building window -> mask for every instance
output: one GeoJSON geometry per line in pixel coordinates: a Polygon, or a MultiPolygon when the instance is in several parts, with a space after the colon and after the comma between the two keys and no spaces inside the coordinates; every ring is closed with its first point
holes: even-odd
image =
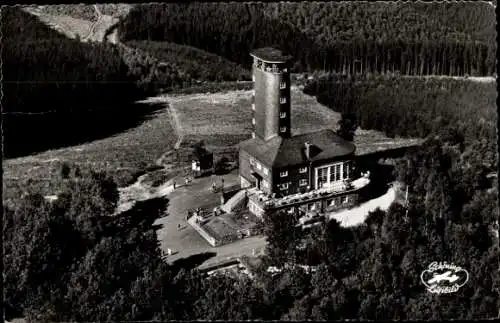
{"type": "Polygon", "coordinates": [[[288,176],[288,171],[284,171],[280,172],[280,177],[284,177],[288,176]]]}
{"type": "Polygon", "coordinates": [[[302,173],[306,173],[307,171],[307,167],[303,167],[299,169],[299,172],[302,173]]]}
{"type": "Polygon", "coordinates": [[[262,167],[260,163],[256,162],[256,167],[258,170],[262,170],[262,167]]]}
{"type": "Polygon", "coordinates": [[[281,104],[285,104],[287,102],[286,97],[280,97],[280,102],[281,104]]]}
{"type": "Polygon", "coordinates": [[[255,82],[255,76],[256,75],[252,74],[252,81],[255,82]]]}
{"type": "Polygon", "coordinates": [[[252,125],[255,125],[255,118],[252,118],[252,125]]]}
{"type": "Polygon", "coordinates": [[[341,167],[342,169],[342,164],[338,164],[334,166],[335,168],[335,181],[337,181],[341,180],[342,171],[341,167]]]}
{"type": "Polygon", "coordinates": [[[287,190],[289,186],[289,184],[287,183],[283,183],[278,186],[280,186],[280,190],[287,190]]]}
{"type": "Polygon", "coordinates": [[[256,133],[252,132],[252,138],[255,138],[255,134],[256,133]]]}
{"type": "Polygon", "coordinates": [[[342,196],[342,198],[341,203],[345,204],[349,202],[348,196],[342,196]]]}
{"type": "Polygon", "coordinates": [[[306,179],[300,179],[299,182],[299,186],[307,186],[308,184],[308,180],[306,179]]]}
{"type": "Polygon", "coordinates": [[[341,180],[342,172],[342,164],[337,164],[330,167],[330,182],[333,182],[341,180]]]}
{"type": "Polygon", "coordinates": [[[331,206],[335,206],[336,204],[336,203],[335,199],[332,199],[328,200],[328,205],[331,206]]]}
{"type": "Polygon", "coordinates": [[[263,173],[266,175],[270,174],[269,173],[268,169],[264,167],[263,168],[263,173]]]}
{"type": "Polygon", "coordinates": [[[250,165],[254,166],[255,164],[255,159],[251,157],[250,157],[249,161],[250,165]]]}
{"type": "Polygon", "coordinates": [[[287,68],[284,68],[282,69],[283,73],[287,73],[288,69],[287,71],[287,68]]]}
{"type": "Polygon", "coordinates": [[[252,103],[252,110],[255,111],[255,105],[256,104],[252,103]]]}
{"type": "Polygon", "coordinates": [[[282,81],[281,83],[280,81],[280,89],[285,89],[286,87],[286,82],[282,81]]]}
{"type": "Polygon", "coordinates": [[[280,117],[281,119],[286,118],[286,112],[280,112],[280,117]]]}
{"type": "Polygon", "coordinates": [[[280,131],[283,133],[286,132],[287,128],[285,127],[280,127],[280,131]]]}
{"type": "Polygon", "coordinates": [[[349,177],[349,170],[350,166],[349,164],[351,163],[345,163],[343,166],[343,179],[348,179],[349,177]]]}
{"type": "Polygon", "coordinates": [[[324,184],[328,183],[328,167],[322,167],[324,168],[320,168],[317,170],[318,178],[317,176],[318,182],[318,187],[321,188],[324,184]]]}

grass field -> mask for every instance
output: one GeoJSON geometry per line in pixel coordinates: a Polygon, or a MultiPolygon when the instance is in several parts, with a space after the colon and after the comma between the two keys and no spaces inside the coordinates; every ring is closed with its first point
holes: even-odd
{"type": "MultiPolygon", "coordinates": [[[[167,101],[172,105],[173,113],[178,121],[180,132],[183,138],[183,147],[203,139],[208,148],[216,149],[238,144],[242,140],[250,138],[252,129],[251,120],[251,91],[234,91],[226,93],[182,95],[158,98],[167,101]]],[[[325,128],[337,129],[337,123],[340,119],[340,114],[318,103],[314,97],[306,95],[297,87],[292,87],[291,95],[292,109],[292,133],[296,134],[314,131],[325,128]]],[[[419,140],[395,138],[389,138],[378,131],[358,130],[355,139],[355,144],[364,152],[404,146],[418,142],[419,140]]]]}
{"type": "MultiPolygon", "coordinates": [[[[184,145],[203,140],[208,147],[224,147],[237,144],[242,140],[250,138],[252,126],[251,121],[251,91],[234,91],[226,93],[201,94],[166,96],[162,99],[169,102],[178,121],[184,145]]],[[[327,127],[335,127],[340,115],[316,102],[315,98],[305,95],[297,88],[292,88],[292,127],[294,133],[308,132],[327,127]]]]}
{"type": "MultiPolygon", "coordinates": [[[[178,127],[181,143],[180,147],[186,147],[200,140],[204,140],[207,148],[220,152],[235,151],[238,143],[251,137],[251,91],[230,91],[224,93],[177,95],[171,96],[161,95],[146,101],[164,106],[140,126],[111,137],[72,147],[48,151],[31,156],[4,160],[4,199],[19,193],[19,185],[25,185],[22,180],[31,179],[36,187],[40,187],[43,195],[52,195],[55,188],[50,186],[50,182],[58,172],[63,161],[90,166],[95,169],[109,171],[121,187],[132,183],[139,173],[156,162],[159,157],[173,148],[178,138],[174,127],[178,127]],[[171,110],[166,107],[171,104],[171,110]]],[[[303,94],[299,88],[292,87],[292,125],[294,133],[314,131],[323,128],[336,128],[339,114],[319,104],[314,97],[303,94]]],[[[398,147],[414,143],[414,139],[388,138],[376,131],[358,130],[355,140],[359,150],[374,150],[398,147]]]]}
{"type": "Polygon", "coordinates": [[[41,188],[44,195],[51,195],[51,188],[49,184],[57,173],[63,161],[84,165],[88,165],[95,169],[109,171],[115,178],[121,187],[126,185],[135,179],[137,173],[154,164],[161,154],[171,149],[176,141],[177,137],[171,124],[168,109],[165,104],[165,108],[156,111],[149,120],[137,127],[111,137],[76,146],[43,152],[35,155],[5,160],[4,165],[4,198],[16,193],[15,187],[24,180],[30,178],[41,188]]]}

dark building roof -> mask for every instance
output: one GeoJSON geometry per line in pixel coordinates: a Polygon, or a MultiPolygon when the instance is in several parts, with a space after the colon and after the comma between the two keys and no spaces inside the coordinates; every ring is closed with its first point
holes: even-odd
{"type": "Polygon", "coordinates": [[[263,48],[257,49],[251,52],[250,55],[258,58],[264,61],[274,63],[282,63],[290,61],[293,57],[284,53],[280,50],[274,48],[266,47],[267,48],[263,48]]]}
{"type": "Polygon", "coordinates": [[[296,135],[289,138],[285,138],[277,136],[265,141],[259,138],[254,138],[241,143],[240,148],[250,154],[268,167],[282,167],[305,164],[310,161],[324,161],[348,155],[354,153],[355,149],[354,144],[346,141],[337,135],[331,129],[325,129],[319,131],[296,135]],[[310,158],[306,159],[305,147],[305,143],[310,143],[310,158]]]}

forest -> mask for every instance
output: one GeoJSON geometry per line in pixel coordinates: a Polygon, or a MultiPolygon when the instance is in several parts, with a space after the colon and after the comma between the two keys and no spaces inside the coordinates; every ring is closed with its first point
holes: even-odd
{"type": "Polygon", "coordinates": [[[3,103],[4,156],[13,157],[51,148],[78,143],[82,141],[99,138],[119,130],[135,125],[147,111],[137,112],[132,103],[146,93],[136,85],[136,81],[129,73],[129,69],[122,59],[119,51],[110,44],[85,43],[67,38],[43,24],[35,17],[14,7],[2,8],[2,39],[3,103]],[[122,122],[110,122],[119,110],[124,117],[122,122]]]}
{"type": "Polygon", "coordinates": [[[304,92],[317,97],[318,102],[338,112],[354,116],[356,123],[363,129],[375,129],[383,132],[390,137],[398,136],[427,138],[438,134],[446,139],[453,137],[465,151],[465,156],[475,155],[492,171],[496,170],[498,161],[497,150],[497,137],[496,82],[482,83],[462,80],[392,76],[388,75],[356,76],[349,77],[335,74],[328,74],[311,81],[304,88],[304,92]]]}
{"type": "Polygon", "coordinates": [[[296,229],[291,217],[279,213],[265,219],[268,250],[255,280],[219,276],[210,279],[193,268],[197,265],[194,259],[168,265],[163,261],[153,221],[166,214],[168,200],[156,199],[138,203],[130,210],[112,217],[119,197],[118,186],[108,174],[64,163],[52,186],[58,188],[58,199],[52,202],[28,186],[4,207],[4,305],[7,320],[19,316],[31,321],[87,321],[244,320],[335,320],[352,318],[376,320],[432,320],[489,318],[498,316],[500,282],[498,278],[498,184],[493,175],[498,165],[494,84],[385,75],[378,75],[393,70],[405,74],[492,75],[495,69],[494,11],[485,3],[415,4],[329,3],[175,4],[137,6],[119,27],[122,40],[138,49],[117,48],[106,44],[85,44],[61,36],[32,16],[14,8],[2,8],[4,104],[4,153],[7,157],[34,151],[44,142],[50,147],[61,145],[52,141],[63,138],[96,139],[95,128],[108,128],[115,116],[132,115],[130,125],[144,117],[126,110],[127,105],[155,88],[180,88],[205,80],[238,80],[247,76],[232,63],[248,68],[248,49],[273,44],[296,55],[296,71],[323,70],[332,72],[307,84],[304,90],[335,111],[351,116],[361,128],[380,130],[391,136],[414,136],[428,138],[424,145],[396,163],[393,177],[409,187],[408,208],[395,203],[389,210],[372,212],[363,225],[343,229],[335,220],[310,231],[296,229]],[[420,282],[421,271],[434,261],[446,261],[467,269],[470,279],[456,294],[431,295],[420,282]],[[220,76],[188,60],[206,59],[213,65],[217,58],[205,52],[220,55],[220,76]],[[270,264],[284,269],[275,276],[265,271],[270,264]],[[162,75],[157,68],[161,61],[152,55],[169,60],[162,75]],[[314,265],[315,272],[307,272],[295,264],[314,265]],[[338,76],[358,71],[372,76],[338,76]],[[87,133],[88,138],[77,137],[76,133],[87,133]]]}
{"type": "MultiPolygon", "coordinates": [[[[137,107],[135,101],[162,91],[182,90],[194,87],[203,90],[214,91],[228,86],[207,83],[227,81],[249,80],[249,72],[236,64],[217,56],[198,49],[171,43],[131,42],[122,47],[107,43],[83,43],[76,39],[69,39],[39,21],[37,17],[14,7],[7,7],[2,10],[2,33],[4,37],[2,42],[4,127],[4,155],[9,158],[30,154],[48,149],[78,144],[105,137],[137,125],[150,115],[155,109],[144,106],[137,107]],[[37,133],[37,136],[27,136],[26,133],[37,133]],[[115,118],[119,112],[120,118],[115,118]]],[[[56,11],[71,9],[63,6],[51,8],[56,11]]]]}
{"type": "Polygon", "coordinates": [[[247,67],[251,64],[247,52],[258,47],[275,46],[293,55],[296,63],[293,69],[297,72],[320,70],[351,74],[373,72],[397,72],[407,75],[492,75],[495,71],[496,38],[494,9],[484,2],[411,3],[329,2],[302,2],[298,3],[234,3],[220,4],[198,3],[151,5],[136,6],[119,25],[119,34],[122,41],[136,40],[167,41],[195,47],[216,54],[247,67]]]}
{"type": "Polygon", "coordinates": [[[265,231],[268,242],[267,252],[253,279],[218,276],[211,278],[194,269],[198,262],[195,258],[168,265],[163,262],[156,235],[155,218],[164,215],[169,201],[158,199],[137,203],[133,209],[111,217],[118,199],[117,185],[106,174],[65,164],[61,168],[57,184],[60,188],[57,201],[49,202],[35,191],[27,191],[6,205],[4,227],[5,301],[7,319],[22,316],[31,321],[85,321],[212,320],[332,320],[353,318],[376,320],[483,319],[497,316],[499,303],[498,286],[498,185],[488,177],[489,171],[478,157],[464,159],[462,150],[453,137],[443,136],[429,141],[396,164],[394,176],[409,187],[408,208],[395,203],[386,211],[371,212],[364,224],[356,227],[342,228],[335,220],[307,231],[295,227],[294,218],[283,212],[265,218],[265,231]],[[458,292],[445,295],[430,294],[420,282],[420,274],[431,262],[443,260],[460,266],[469,272],[469,281],[458,292]],[[266,270],[270,264],[283,269],[280,273],[272,274],[266,270]],[[296,264],[313,266],[314,271],[308,272],[296,264]]]}

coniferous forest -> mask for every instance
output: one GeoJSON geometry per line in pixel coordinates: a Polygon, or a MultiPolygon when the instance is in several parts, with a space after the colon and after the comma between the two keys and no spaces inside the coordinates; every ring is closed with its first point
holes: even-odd
{"type": "Polygon", "coordinates": [[[295,71],[323,70],[350,74],[372,72],[397,72],[409,75],[492,75],[495,71],[496,36],[495,29],[495,14],[490,5],[485,2],[414,3],[410,5],[403,3],[389,3],[351,2],[337,2],[257,3],[198,3],[151,5],[136,6],[120,24],[120,37],[124,40],[138,40],[167,41],[199,48],[224,57],[248,67],[251,62],[248,53],[251,49],[268,46],[275,46],[292,54],[296,62],[295,71]]]}
{"type": "MultiPolygon", "coordinates": [[[[296,56],[295,72],[327,71],[304,86],[305,93],[315,96],[320,103],[350,118],[363,129],[375,129],[393,136],[426,138],[425,143],[394,163],[392,179],[408,187],[407,208],[395,202],[387,211],[372,211],[363,225],[343,229],[336,220],[309,230],[298,229],[289,214],[278,213],[265,219],[264,228],[268,244],[266,256],[255,272],[255,279],[205,275],[195,270],[199,260],[192,258],[166,265],[158,242],[156,218],[167,216],[168,199],[158,198],[136,203],[129,211],[114,215],[119,196],[118,186],[108,174],[64,163],[53,184],[59,198],[51,203],[40,192],[27,186],[4,206],[3,244],[4,268],[3,280],[5,319],[20,317],[33,321],[298,320],[424,320],[483,319],[498,316],[500,282],[499,277],[498,214],[496,85],[459,80],[418,77],[427,74],[483,76],[496,74],[495,14],[490,5],[481,2],[413,3],[298,2],[294,3],[204,3],[143,5],[135,7],[119,25],[120,37],[130,50],[103,43],[84,43],[66,38],[17,8],[2,8],[3,114],[4,156],[9,157],[109,135],[135,125],[149,112],[132,108],[135,100],[160,89],[177,90],[205,81],[233,81],[248,78],[249,50],[263,46],[276,46],[296,56]],[[467,269],[470,280],[456,293],[438,295],[429,293],[419,279],[422,271],[434,261],[446,261],[467,269]],[[280,273],[266,272],[270,265],[284,268],[280,273]],[[293,264],[314,266],[312,273],[293,264]]],[[[211,255],[196,255],[203,260],[211,255]]]]}
{"type": "Polygon", "coordinates": [[[15,7],[2,8],[2,31],[3,113],[4,155],[8,157],[18,156],[37,151],[76,143],[108,135],[119,129],[134,126],[144,113],[136,113],[137,109],[133,109],[133,102],[144,95],[128,72],[128,68],[117,49],[111,45],[105,44],[85,43],[65,37],[43,24],[35,17],[15,7]],[[123,124],[109,123],[119,111],[123,118],[123,124]],[[111,129],[110,125],[117,125],[118,129],[111,129]]]}

